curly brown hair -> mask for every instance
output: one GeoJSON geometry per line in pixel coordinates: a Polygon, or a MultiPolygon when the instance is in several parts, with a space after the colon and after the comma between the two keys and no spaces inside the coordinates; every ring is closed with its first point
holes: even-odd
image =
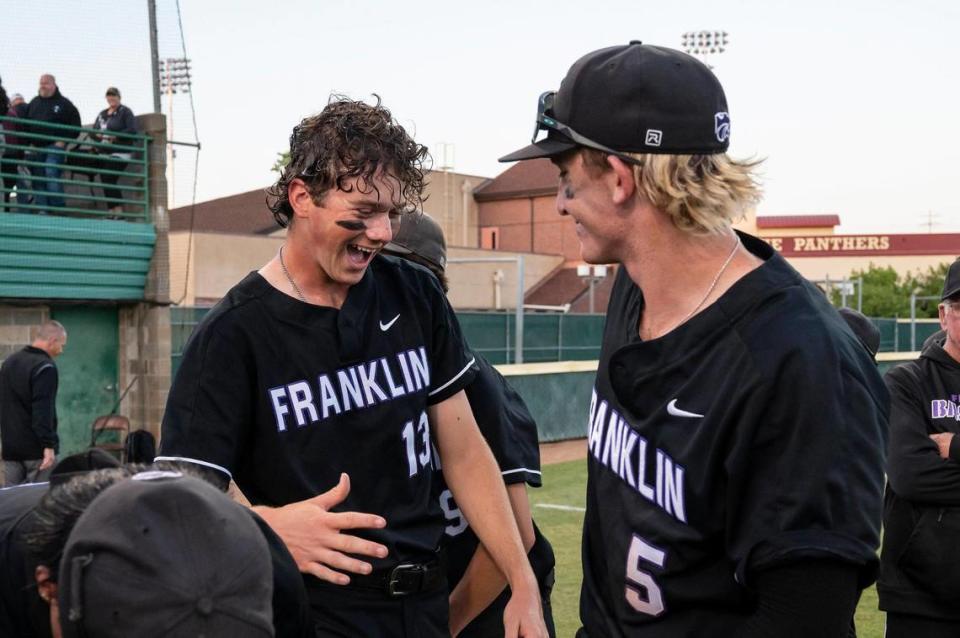
{"type": "Polygon", "coordinates": [[[267,204],[280,227],[287,227],[292,219],[293,211],[288,198],[288,187],[294,179],[301,179],[306,185],[315,204],[320,205],[326,193],[334,188],[349,192],[353,188],[345,183],[352,178],[357,178],[357,189],[364,193],[378,191],[372,179],[381,171],[398,180],[400,187],[401,214],[422,208],[425,164],[430,160],[427,147],[417,143],[381,104],[380,97],[374,94],[376,101],[374,105],[333,94],[321,113],[304,118],[294,129],[290,137],[289,162],[283,167],[276,183],[267,189],[267,204]]]}

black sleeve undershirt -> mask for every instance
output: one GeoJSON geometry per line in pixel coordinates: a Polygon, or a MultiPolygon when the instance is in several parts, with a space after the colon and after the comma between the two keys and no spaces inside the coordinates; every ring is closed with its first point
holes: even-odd
{"type": "Polygon", "coordinates": [[[737,634],[737,638],[767,638],[774,636],[781,638],[845,638],[851,630],[851,622],[860,593],[858,582],[859,569],[855,564],[832,560],[819,560],[793,563],[758,571],[751,576],[758,599],[756,611],[737,634]]]}

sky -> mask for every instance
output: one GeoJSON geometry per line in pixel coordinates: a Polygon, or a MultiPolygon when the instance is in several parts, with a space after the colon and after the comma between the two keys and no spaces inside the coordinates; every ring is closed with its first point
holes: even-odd
{"type": "MultiPolygon", "coordinates": [[[[539,93],[557,87],[572,62],[591,50],[635,40],[679,48],[684,31],[719,30],[729,32],[728,50],[709,59],[726,90],[731,119],[731,156],[763,158],[761,174],[765,195],[757,214],[839,214],[841,233],[960,232],[960,88],[956,66],[960,56],[960,4],[950,0],[824,0],[630,1],[612,0],[535,2],[522,0],[447,1],[327,0],[180,0],[184,39],[181,43],[175,0],[157,0],[160,57],[182,57],[184,45],[193,67],[193,99],[201,152],[182,146],[177,151],[174,197],[178,206],[199,201],[264,187],[274,179],[270,169],[298,120],[323,108],[331,92],[368,100],[374,92],[419,141],[434,149],[446,146],[454,170],[492,178],[507,168],[496,158],[529,143],[539,93]]],[[[38,75],[51,71],[88,123],[104,105],[104,88],[115,84],[135,112],[152,111],[147,2],[33,0],[4,11],[0,26],[0,75],[8,93],[35,94],[38,75]]],[[[173,97],[173,138],[195,140],[188,95],[173,97]]]]}

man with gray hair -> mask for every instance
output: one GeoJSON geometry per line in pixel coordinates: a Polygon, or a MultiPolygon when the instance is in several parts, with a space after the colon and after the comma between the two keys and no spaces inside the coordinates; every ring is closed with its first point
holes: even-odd
{"type": "Polygon", "coordinates": [[[34,329],[32,343],[6,359],[0,367],[0,442],[2,449],[4,484],[8,486],[28,482],[44,481],[55,461],[59,445],[55,402],[58,384],[58,374],[54,359],[62,353],[67,341],[67,334],[63,325],[50,319],[34,329]]]}

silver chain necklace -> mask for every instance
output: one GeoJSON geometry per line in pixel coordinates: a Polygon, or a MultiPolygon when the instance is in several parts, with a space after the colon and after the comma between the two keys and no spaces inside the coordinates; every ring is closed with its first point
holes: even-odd
{"type": "Polygon", "coordinates": [[[281,268],[288,281],[298,296],[300,300],[305,303],[309,303],[300,289],[286,268],[283,257],[283,246],[281,246],[279,252],[279,257],[281,268]]]}
{"type": "Polygon", "coordinates": [[[689,312],[677,326],[683,325],[702,307],[716,287],[722,275],[728,267],[737,251],[740,244],[740,240],[739,235],[735,235],[736,240],[732,250],[719,270],[713,280],[700,302],[689,312]]]}

